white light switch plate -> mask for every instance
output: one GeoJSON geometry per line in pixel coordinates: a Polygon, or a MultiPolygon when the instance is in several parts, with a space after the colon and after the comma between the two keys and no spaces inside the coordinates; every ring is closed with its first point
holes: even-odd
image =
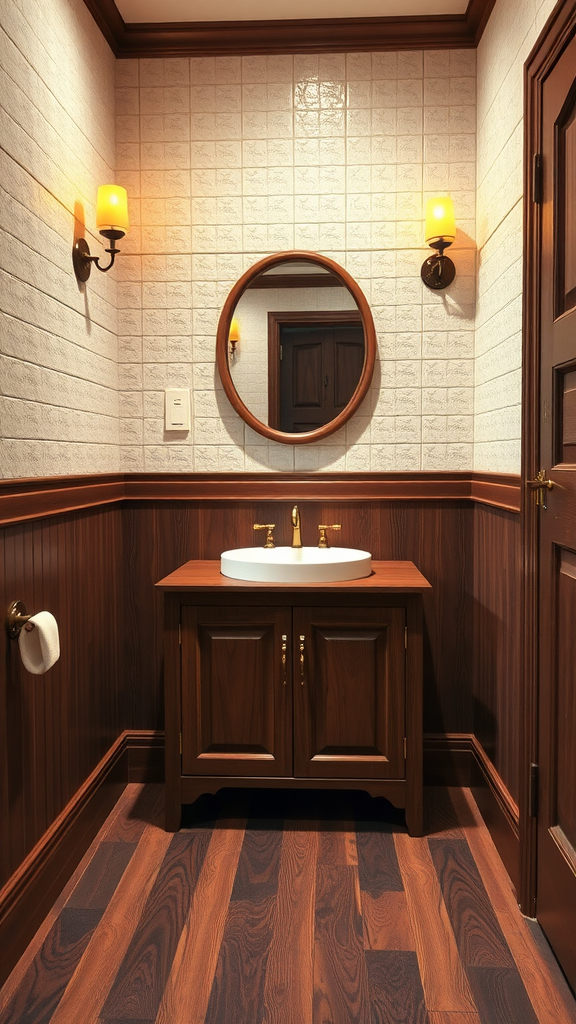
{"type": "Polygon", "coordinates": [[[190,389],[176,389],[170,388],[165,390],[165,431],[190,431],[190,389]]]}

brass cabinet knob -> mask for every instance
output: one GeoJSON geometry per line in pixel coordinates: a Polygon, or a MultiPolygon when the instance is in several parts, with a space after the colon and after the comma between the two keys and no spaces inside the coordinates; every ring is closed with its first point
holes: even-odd
{"type": "Polygon", "coordinates": [[[318,546],[320,548],[325,548],[329,547],[326,534],[327,529],[334,530],[338,531],[341,530],[341,524],[318,524],[319,537],[318,546]]]}
{"type": "Polygon", "coordinates": [[[288,639],[286,634],[282,634],[281,655],[281,659],[283,678],[283,685],[287,685],[287,639],[288,639]]]}

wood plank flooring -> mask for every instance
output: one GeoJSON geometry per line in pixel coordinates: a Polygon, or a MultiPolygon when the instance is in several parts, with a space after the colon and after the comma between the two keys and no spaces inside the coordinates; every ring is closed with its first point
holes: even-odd
{"type": "Polygon", "coordinates": [[[576,1006],[544,959],[516,905],[513,890],[469,791],[426,790],[428,829],[425,839],[408,837],[400,814],[384,801],[361,794],[224,791],[215,798],[204,797],[186,812],[181,833],[174,835],[162,831],[162,787],[130,785],[50,915],[0,993],[0,1024],[487,1024],[576,1024],[576,1006]]]}

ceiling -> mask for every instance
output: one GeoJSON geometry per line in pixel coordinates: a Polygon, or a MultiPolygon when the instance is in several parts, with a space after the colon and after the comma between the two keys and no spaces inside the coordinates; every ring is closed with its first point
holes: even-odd
{"type": "Polygon", "coordinates": [[[275,0],[272,11],[269,0],[212,0],[165,0],[161,3],[156,0],[116,0],[116,5],[125,23],[168,23],[261,20],[287,20],[300,19],[419,16],[448,15],[460,15],[466,12],[469,0],[275,0]]]}

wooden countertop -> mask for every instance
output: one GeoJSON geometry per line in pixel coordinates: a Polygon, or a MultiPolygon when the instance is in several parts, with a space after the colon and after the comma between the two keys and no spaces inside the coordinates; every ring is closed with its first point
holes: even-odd
{"type": "Polygon", "coordinates": [[[272,583],[236,580],[220,574],[220,560],[190,560],[155,585],[165,591],[180,591],[193,590],[203,592],[241,592],[245,590],[276,592],[292,591],[296,592],[328,592],[336,590],[352,593],[383,592],[419,593],[432,589],[430,584],[411,561],[372,561],[372,576],[354,580],[319,583],[272,583]]]}

